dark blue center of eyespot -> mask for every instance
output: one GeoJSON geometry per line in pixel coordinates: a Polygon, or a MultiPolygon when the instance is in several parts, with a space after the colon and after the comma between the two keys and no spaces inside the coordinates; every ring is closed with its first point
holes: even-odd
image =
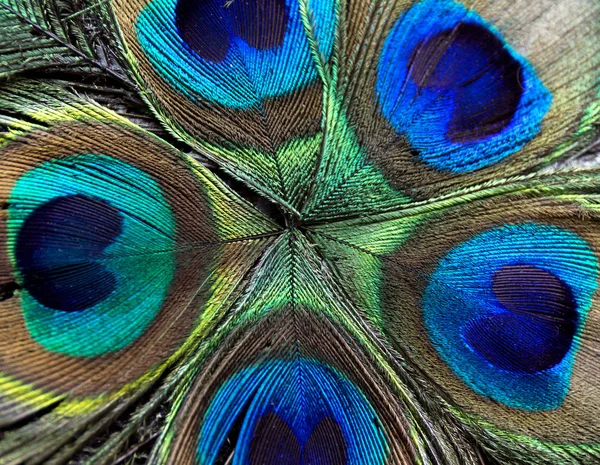
{"type": "Polygon", "coordinates": [[[293,430],[277,413],[271,412],[261,417],[255,429],[250,452],[250,465],[347,465],[347,448],[342,431],[338,423],[333,418],[327,417],[320,421],[310,434],[307,440],[303,446],[293,430]]]}
{"type": "Polygon", "coordinates": [[[567,284],[551,273],[538,267],[525,264],[505,266],[494,273],[492,284],[495,296],[506,312],[476,318],[467,325],[463,333],[469,345],[490,363],[498,368],[511,372],[532,374],[551,368],[561,362],[570,349],[577,329],[578,315],[573,295],[567,284]]]}
{"type": "Polygon", "coordinates": [[[176,26],[182,40],[201,57],[212,62],[223,62],[228,52],[233,38],[238,37],[252,47],[258,50],[264,50],[280,46],[283,42],[288,21],[288,11],[284,0],[236,0],[229,2],[222,0],[178,0],[175,11],[176,26]]]}
{"type": "Polygon", "coordinates": [[[115,241],[122,231],[123,220],[118,210],[105,201],[82,195],[72,195],[55,198],[41,205],[28,216],[18,233],[15,251],[17,264],[20,271],[24,287],[38,302],[47,307],[68,312],[76,312],[93,306],[104,300],[116,289],[116,278],[98,259],[102,258],[105,249],[115,241]]]}
{"type": "Polygon", "coordinates": [[[521,66],[504,47],[500,39],[482,25],[460,22],[452,29],[443,31],[421,42],[414,50],[408,63],[411,78],[418,87],[452,92],[454,104],[452,115],[446,133],[447,138],[453,142],[463,143],[481,140],[499,133],[508,126],[518,107],[523,92],[521,66]]]}
{"type": "Polygon", "coordinates": [[[347,452],[346,443],[340,425],[332,418],[324,418],[313,430],[305,445],[304,452],[304,465],[346,465],[347,461],[347,452]]]}

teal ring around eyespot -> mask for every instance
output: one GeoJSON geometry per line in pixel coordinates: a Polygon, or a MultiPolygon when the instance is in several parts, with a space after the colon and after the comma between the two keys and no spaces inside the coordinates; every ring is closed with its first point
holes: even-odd
{"type": "Polygon", "coordinates": [[[136,167],[111,157],[98,154],[83,154],[45,162],[25,173],[16,183],[10,194],[7,225],[8,231],[8,251],[19,279],[20,275],[15,256],[15,249],[19,231],[31,213],[51,200],[64,196],[80,195],[105,201],[118,210],[123,218],[122,232],[111,245],[106,248],[100,262],[116,277],[117,287],[103,302],[78,312],[66,312],[41,305],[25,288],[20,294],[22,310],[26,326],[32,337],[47,350],[76,357],[93,357],[119,351],[132,343],[142,335],[159,312],[168,293],[175,269],[174,251],[176,227],[175,219],[158,183],[150,176],[136,167]]]}

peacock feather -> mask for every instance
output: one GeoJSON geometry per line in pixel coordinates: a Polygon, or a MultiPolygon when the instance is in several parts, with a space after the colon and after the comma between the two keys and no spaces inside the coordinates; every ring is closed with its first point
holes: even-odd
{"type": "Polygon", "coordinates": [[[589,0],[0,0],[0,464],[184,465],[600,465],[600,231],[600,2],[589,0]]]}

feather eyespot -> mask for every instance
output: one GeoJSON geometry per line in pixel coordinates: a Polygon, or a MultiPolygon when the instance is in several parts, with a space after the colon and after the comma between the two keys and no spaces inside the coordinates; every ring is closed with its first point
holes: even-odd
{"type": "Polygon", "coordinates": [[[235,374],[221,386],[208,407],[200,431],[198,449],[198,463],[214,464],[218,453],[238,416],[242,415],[242,424],[235,448],[236,461],[253,465],[263,465],[316,463],[330,465],[354,464],[359,465],[384,464],[386,455],[386,442],[378,426],[379,421],[373,408],[361,392],[342,374],[318,361],[303,358],[295,361],[274,360],[246,368],[235,374]],[[304,404],[301,412],[297,409],[300,398],[304,404]]]}
{"type": "Polygon", "coordinates": [[[400,18],[389,33],[382,49],[378,67],[377,94],[382,113],[397,132],[404,135],[422,161],[436,170],[454,173],[466,173],[495,164],[520,149],[537,135],[552,99],[551,95],[537,76],[532,66],[511,48],[492,27],[482,20],[477,13],[451,1],[435,2],[426,0],[415,5],[400,18]]]}
{"type": "Polygon", "coordinates": [[[211,321],[207,310],[220,305],[221,294],[211,292],[216,280],[223,289],[231,288],[268,242],[272,223],[222,192],[222,186],[174,148],[119,119],[91,120],[80,114],[80,121],[63,121],[50,128],[33,131],[29,138],[10,143],[2,152],[6,164],[0,184],[0,195],[5,200],[0,232],[4,244],[0,249],[0,283],[9,283],[0,302],[0,326],[11,329],[11,337],[0,341],[0,373],[50,395],[64,395],[78,399],[117,393],[128,385],[146,383],[161,372],[169,361],[175,359],[202,322],[211,321]],[[13,281],[19,289],[11,293],[13,281]]]}
{"type": "MultiPolygon", "coordinates": [[[[246,109],[259,107],[265,99],[282,96],[308,86],[318,77],[311,57],[313,52],[305,33],[297,0],[237,1],[230,4],[214,0],[152,0],[140,13],[135,26],[138,42],[157,73],[179,93],[194,101],[204,100],[235,109],[246,109]]],[[[311,6],[316,23],[317,33],[324,39],[319,42],[319,52],[329,57],[333,51],[334,0],[312,0],[311,6]]]]}
{"type": "Polygon", "coordinates": [[[424,321],[433,344],[446,362],[475,391],[510,406],[530,410],[546,410],[559,407],[567,394],[575,355],[578,349],[578,335],[582,332],[597,284],[597,259],[585,240],[567,229],[536,223],[503,225],[480,233],[449,251],[441,260],[431,276],[423,297],[424,321]]]}
{"type": "Polygon", "coordinates": [[[175,222],[172,212],[157,183],[142,171],[121,161],[102,155],[91,154],[75,156],[59,161],[49,161],[29,171],[16,182],[10,200],[8,228],[15,237],[12,254],[24,289],[22,296],[24,317],[33,338],[50,350],[75,356],[96,356],[120,350],[138,338],[152,321],[161,308],[174,274],[174,258],[171,253],[175,240],[175,222]],[[137,179],[141,188],[132,189],[130,183],[137,179]],[[31,192],[39,193],[33,201],[31,192]],[[147,290],[133,293],[133,288],[147,290]],[[107,333],[105,327],[115,328],[107,333]],[[68,176],[76,171],[78,176],[68,176]],[[22,199],[30,198],[26,204],[22,199]]]}

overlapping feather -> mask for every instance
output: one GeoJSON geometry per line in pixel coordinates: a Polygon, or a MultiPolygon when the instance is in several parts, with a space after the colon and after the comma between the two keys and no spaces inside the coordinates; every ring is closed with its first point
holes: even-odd
{"type": "Polygon", "coordinates": [[[120,0],[73,10],[74,3],[1,0],[0,19],[14,28],[21,48],[8,50],[2,58],[8,75],[49,66],[52,74],[1,83],[0,122],[5,128],[0,149],[0,284],[1,328],[14,336],[0,343],[0,463],[137,463],[172,464],[491,464],[499,463],[592,464],[600,461],[597,274],[600,176],[596,168],[546,169],[552,162],[564,166],[597,142],[600,68],[600,8],[596,2],[514,2],[273,0],[255,1],[120,0]],[[103,33],[116,59],[98,60],[95,49],[84,49],[91,22],[103,33]],[[151,110],[143,110],[118,94],[128,71],[151,110]],[[161,135],[186,151],[195,150],[191,157],[135,125],[155,115],[167,130],[161,135]],[[62,73],[83,66],[99,73],[90,89],[62,73]],[[84,97],[102,94],[121,116],[84,97]],[[145,453],[138,427],[152,432],[145,453]],[[26,34],[31,24],[41,39],[26,34]]]}

